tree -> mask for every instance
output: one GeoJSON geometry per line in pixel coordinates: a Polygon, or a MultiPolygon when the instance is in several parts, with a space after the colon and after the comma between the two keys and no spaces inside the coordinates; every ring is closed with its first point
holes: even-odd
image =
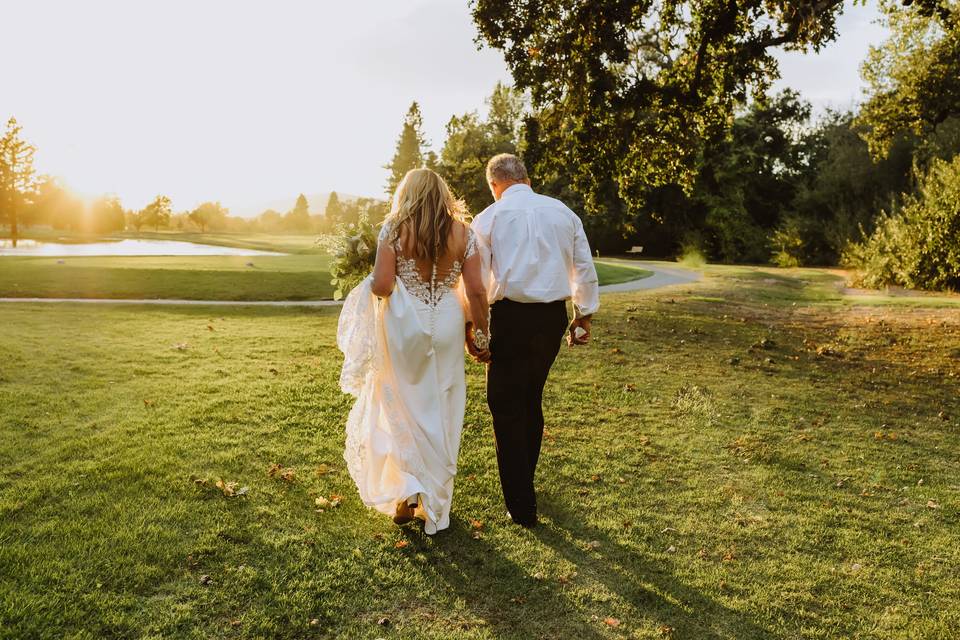
{"type": "Polygon", "coordinates": [[[310,231],[312,226],[309,211],[308,201],[304,195],[300,194],[297,199],[294,208],[284,216],[284,225],[287,230],[298,232],[306,232],[310,231]]]}
{"type": "MultiPolygon", "coordinates": [[[[942,128],[960,129],[960,10],[956,8],[951,9],[948,3],[924,3],[904,8],[889,0],[881,2],[885,24],[892,34],[880,45],[871,47],[866,60],[861,67],[861,74],[867,85],[867,99],[858,118],[858,122],[874,156],[881,158],[886,156],[897,139],[906,135],[928,138],[934,137],[942,128]]],[[[929,155],[949,157],[960,150],[959,144],[944,154],[933,153],[929,155]]]]}
{"type": "Polygon", "coordinates": [[[118,197],[114,196],[104,196],[94,201],[90,208],[88,225],[88,230],[100,233],[107,233],[115,231],[122,231],[126,226],[125,211],[118,197]]]}
{"type": "Polygon", "coordinates": [[[160,226],[168,226],[172,211],[170,197],[159,195],[140,212],[141,222],[143,225],[153,226],[157,232],[160,226]]]}
{"type": "Polygon", "coordinates": [[[5,220],[10,228],[11,237],[16,240],[18,236],[18,224],[19,218],[30,198],[35,186],[35,174],[33,165],[34,147],[21,138],[22,128],[12,116],[8,121],[6,130],[0,141],[0,220],[5,220]]]}
{"type": "Polygon", "coordinates": [[[388,181],[385,188],[388,195],[393,193],[402,179],[409,170],[425,166],[431,167],[436,164],[436,155],[431,152],[425,154],[425,149],[430,146],[422,132],[422,115],[418,104],[415,100],[411,105],[405,117],[401,133],[398,140],[393,158],[389,164],[383,167],[389,171],[388,181]]]}
{"type": "Polygon", "coordinates": [[[929,168],[920,178],[917,193],[905,195],[903,205],[897,213],[882,215],[874,232],[860,244],[852,246],[847,255],[848,262],[857,267],[859,282],[864,285],[874,287],[898,285],[910,288],[960,291],[960,154],[949,162],[939,159],[932,160],[929,168]]]}
{"type": "Polygon", "coordinates": [[[126,212],[126,224],[128,228],[133,227],[137,233],[139,233],[144,223],[144,219],[141,210],[141,212],[130,210],[126,212]]]}
{"type": "Polygon", "coordinates": [[[209,228],[216,228],[224,226],[229,211],[218,202],[204,202],[188,214],[188,219],[200,228],[202,234],[209,228]]]}
{"type": "Polygon", "coordinates": [[[284,218],[282,214],[272,209],[268,209],[261,213],[255,220],[260,231],[265,232],[271,232],[280,230],[283,226],[284,218]]]}
{"type": "Polygon", "coordinates": [[[324,226],[331,230],[335,228],[337,224],[343,220],[344,214],[344,206],[340,201],[337,193],[334,190],[329,197],[324,212],[324,226]]]}
{"type": "Polygon", "coordinates": [[[469,211],[477,214],[493,201],[485,177],[485,167],[488,159],[499,153],[518,153],[525,105],[523,94],[498,82],[491,96],[487,99],[488,115],[484,121],[475,111],[452,117],[445,128],[447,136],[440,154],[437,170],[446,180],[457,196],[463,198],[469,211]]]}
{"type": "Polygon", "coordinates": [[[517,88],[530,91],[535,112],[536,164],[546,163],[546,174],[559,176],[582,197],[589,214],[603,218],[605,227],[628,228],[631,214],[644,205],[654,189],[676,185],[688,191],[693,187],[698,158],[707,142],[723,137],[738,107],[744,105],[750,95],[763,96],[778,72],[773,48],[816,49],[836,37],[835,21],[842,9],[842,0],[701,0],[697,2],[653,2],[646,0],[525,2],[493,0],[473,0],[472,13],[482,41],[502,51],[517,88]]]}

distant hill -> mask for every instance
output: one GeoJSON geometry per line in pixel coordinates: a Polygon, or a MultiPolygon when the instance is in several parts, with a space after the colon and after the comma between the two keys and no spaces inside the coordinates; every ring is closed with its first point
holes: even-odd
{"type": "MultiPolygon", "coordinates": [[[[269,209],[272,209],[282,214],[292,209],[299,194],[294,194],[287,198],[278,199],[248,206],[238,206],[230,208],[230,215],[242,217],[254,217],[269,209]]],[[[308,202],[310,215],[320,215],[325,213],[325,208],[331,192],[320,192],[311,194],[307,193],[304,194],[308,202]]],[[[344,193],[337,191],[338,198],[342,201],[356,200],[359,196],[344,193]]]]}

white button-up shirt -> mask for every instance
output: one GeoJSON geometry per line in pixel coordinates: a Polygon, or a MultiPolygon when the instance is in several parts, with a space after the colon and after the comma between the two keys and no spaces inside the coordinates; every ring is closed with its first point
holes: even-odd
{"type": "Polygon", "coordinates": [[[534,192],[527,184],[510,185],[502,194],[501,199],[490,205],[472,221],[472,226],[477,238],[483,265],[484,279],[491,303],[504,298],[519,302],[549,302],[572,299],[577,316],[593,314],[599,309],[599,293],[598,278],[582,223],[578,216],[560,201],[534,192]]]}

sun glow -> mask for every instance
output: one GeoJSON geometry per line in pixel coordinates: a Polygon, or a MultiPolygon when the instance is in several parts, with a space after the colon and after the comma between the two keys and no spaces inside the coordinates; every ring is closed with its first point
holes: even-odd
{"type": "Polygon", "coordinates": [[[342,6],[337,3],[232,1],[141,3],[97,0],[82,3],[44,0],[9,4],[3,8],[3,22],[24,27],[7,31],[0,45],[4,59],[14,60],[29,51],[30,65],[8,65],[0,92],[3,120],[14,114],[24,127],[24,137],[37,146],[36,169],[61,177],[65,185],[84,197],[116,193],[127,207],[140,208],[161,192],[172,197],[175,210],[190,209],[205,200],[220,200],[235,213],[251,215],[278,198],[331,190],[360,195],[381,196],[386,175],[381,166],[389,159],[406,109],[414,98],[425,103],[425,127],[436,146],[442,143],[443,127],[452,114],[477,108],[497,80],[509,78],[498,52],[474,50],[474,30],[465,4],[423,0],[401,3],[379,0],[342,6]]]}

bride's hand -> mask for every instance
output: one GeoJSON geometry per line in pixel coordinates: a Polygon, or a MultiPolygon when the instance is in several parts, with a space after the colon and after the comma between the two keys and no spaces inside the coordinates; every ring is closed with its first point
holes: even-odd
{"type": "Polygon", "coordinates": [[[482,363],[490,363],[490,353],[489,349],[479,350],[474,341],[473,322],[467,322],[465,328],[465,345],[467,353],[476,361],[482,363]]]}

